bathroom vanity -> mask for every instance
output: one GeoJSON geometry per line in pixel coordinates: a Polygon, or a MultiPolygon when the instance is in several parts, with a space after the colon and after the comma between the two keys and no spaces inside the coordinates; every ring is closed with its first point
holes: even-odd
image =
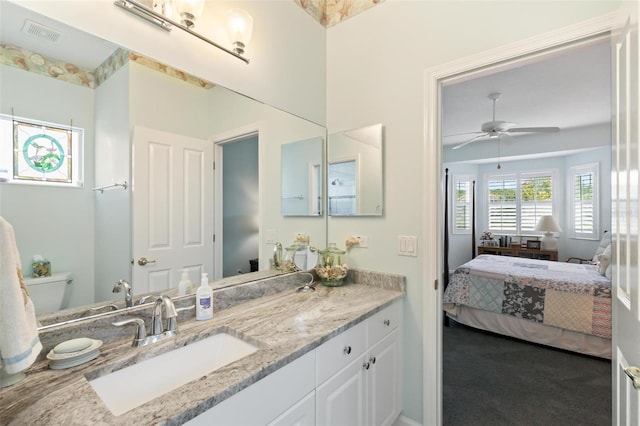
{"type": "MultiPolygon", "coordinates": [[[[0,423],[5,424],[55,425],[84,424],[275,424],[391,424],[401,412],[401,375],[402,306],[404,295],[404,278],[400,276],[354,271],[351,282],[341,287],[330,288],[318,284],[312,293],[296,292],[297,285],[292,283],[274,293],[256,292],[250,298],[235,286],[235,295],[243,301],[215,311],[213,320],[180,319],[178,336],[144,347],[132,348],[133,329],[127,336],[118,335],[111,341],[100,335],[105,342],[97,359],[86,364],[64,370],[50,370],[45,359],[37,362],[29,369],[25,381],[0,391],[0,423]],[[128,410],[115,416],[89,382],[124,368],[179,349],[188,354],[189,346],[222,332],[256,347],[254,352],[128,410]]],[[[154,374],[174,376],[182,373],[185,362],[168,362],[154,374]]]]}

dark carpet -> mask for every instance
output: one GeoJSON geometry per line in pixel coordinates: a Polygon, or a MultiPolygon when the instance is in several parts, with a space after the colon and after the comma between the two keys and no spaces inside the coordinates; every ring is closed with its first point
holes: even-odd
{"type": "Polygon", "coordinates": [[[443,329],[443,399],[444,403],[443,426],[476,425],[498,425],[591,426],[611,426],[611,361],[546,347],[477,330],[449,320],[450,326],[443,329]]]}

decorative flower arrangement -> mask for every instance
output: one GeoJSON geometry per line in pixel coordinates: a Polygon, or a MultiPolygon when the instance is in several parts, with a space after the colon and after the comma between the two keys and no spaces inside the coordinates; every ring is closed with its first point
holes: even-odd
{"type": "Polygon", "coordinates": [[[492,232],[488,231],[484,231],[481,236],[480,239],[481,240],[493,240],[493,236],[492,232]]]}
{"type": "Polygon", "coordinates": [[[295,238],[295,242],[302,243],[308,245],[310,241],[310,239],[309,235],[302,233],[297,233],[295,238]]]}
{"type": "Polygon", "coordinates": [[[342,255],[346,254],[352,246],[359,244],[358,238],[351,236],[345,242],[346,250],[342,250],[336,247],[335,243],[330,243],[326,249],[320,251],[320,262],[316,268],[316,272],[325,286],[339,286],[343,284],[343,281],[348,272],[348,265],[342,262],[342,255]]]}
{"type": "Polygon", "coordinates": [[[359,240],[357,237],[351,236],[345,240],[345,244],[347,252],[349,251],[352,246],[357,245],[359,244],[359,240]]]}

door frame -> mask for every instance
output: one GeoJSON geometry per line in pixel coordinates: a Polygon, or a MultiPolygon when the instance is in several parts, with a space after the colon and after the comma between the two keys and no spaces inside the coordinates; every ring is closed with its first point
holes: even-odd
{"type": "MultiPolygon", "coordinates": [[[[223,271],[222,258],[223,249],[222,246],[224,236],[223,233],[223,202],[222,185],[223,167],[222,156],[224,144],[231,143],[251,136],[256,135],[258,139],[258,207],[261,211],[263,204],[263,199],[262,176],[264,168],[263,161],[264,161],[263,144],[261,140],[264,125],[260,122],[255,122],[214,135],[210,139],[214,144],[214,229],[215,240],[214,241],[214,275],[211,280],[221,279],[223,271]]],[[[258,228],[258,253],[259,259],[262,259],[263,251],[261,242],[262,240],[263,227],[261,222],[258,228]]]]}
{"type": "Polygon", "coordinates": [[[441,87],[446,83],[458,82],[507,69],[544,55],[549,55],[603,36],[608,36],[613,28],[617,14],[613,12],[607,14],[570,26],[539,35],[425,70],[424,77],[424,114],[425,118],[423,146],[423,177],[424,189],[422,210],[423,214],[423,241],[436,241],[436,256],[424,254],[422,258],[422,272],[425,285],[422,304],[423,320],[423,424],[442,424],[443,413],[442,374],[442,329],[443,325],[442,292],[440,286],[443,276],[443,209],[433,209],[433,200],[438,207],[444,204],[443,194],[441,128],[442,105],[441,96],[441,87]]]}

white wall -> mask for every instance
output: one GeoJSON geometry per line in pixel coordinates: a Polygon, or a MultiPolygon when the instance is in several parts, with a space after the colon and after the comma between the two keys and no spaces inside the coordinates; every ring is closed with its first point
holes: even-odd
{"type": "Polygon", "coordinates": [[[93,201],[94,169],[93,165],[94,147],[93,90],[0,64],[1,85],[0,83],[1,113],[11,115],[13,107],[14,115],[68,126],[73,119],[73,127],[84,128],[84,187],[72,188],[18,184],[0,184],[0,214],[14,227],[24,275],[31,276],[32,255],[40,254],[51,262],[52,272],[72,272],[73,284],[67,293],[65,301],[69,307],[93,302],[94,294],[93,280],[94,274],[94,210],[93,201]]]}
{"type": "Polygon", "coordinates": [[[18,4],[137,52],[200,77],[322,124],[326,118],[325,90],[326,86],[326,41],[324,28],[292,0],[242,0],[238,1],[208,0],[201,21],[196,29],[204,35],[222,44],[227,44],[223,21],[224,12],[232,7],[245,8],[254,18],[254,27],[252,40],[246,50],[246,56],[251,60],[249,65],[182,31],[176,30],[166,32],[132,15],[113,5],[113,0],[15,0],[18,4]]]}
{"type": "Polygon", "coordinates": [[[282,214],[293,216],[307,216],[316,211],[317,201],[316,191],[311,186],[313,181],[311,171],[317,164],[322,171],[322,163],[324,148],[324,141],[321,137],[296,141],[281,145],[281,167],[282,214]]]}
{"type": "Polygon", "coordinates": [[[425,130],[424,89],[424,72],[432,67],[606,13],[614,9],[618,2],[483,1],[414,1],[388,0],[363,13],[329,29],[327,33],[327,121],[329,134],[337,129],[354,128],[380,121],[385,127],[385,215],[381,218],[329,218],[329,241],[342,241],[345,236],[357,233],[369,236],[369,249],[352,249],[349,255],[351,265],[359,268],[399,273],[407,276],[407,300],[405,304],[404,353],[404,414],[421,422],[423,401],[435,401],[436,395],[423,395],[422,376],[422,314],[436,318],[437,312],[422,313],[423,288],[432,290],[433,282],[423,282],[421,257],[436,255],[431,241],[418,241],[418,258],[396,256],[396,236],[401,234],[422,236],[422,204],[438,209],[437,200],[422,200],[423,144],[425,130]]]}
{"type": "Polygon", "coordinates": [[[96,186],[100,187],[128,181],[127,191],[119,187],[94,193],[95,205],[95,233],[96,237],[95,256],[95,301],[103,301],[117,298],[112,292],[115,282],[121,279],[131,282],[131,188],[130,157],[131,159],[129,117],[130,113],[129,96],[130,69],[128,63],[115,73],[95,90],[95,172],[96,186]]]}

